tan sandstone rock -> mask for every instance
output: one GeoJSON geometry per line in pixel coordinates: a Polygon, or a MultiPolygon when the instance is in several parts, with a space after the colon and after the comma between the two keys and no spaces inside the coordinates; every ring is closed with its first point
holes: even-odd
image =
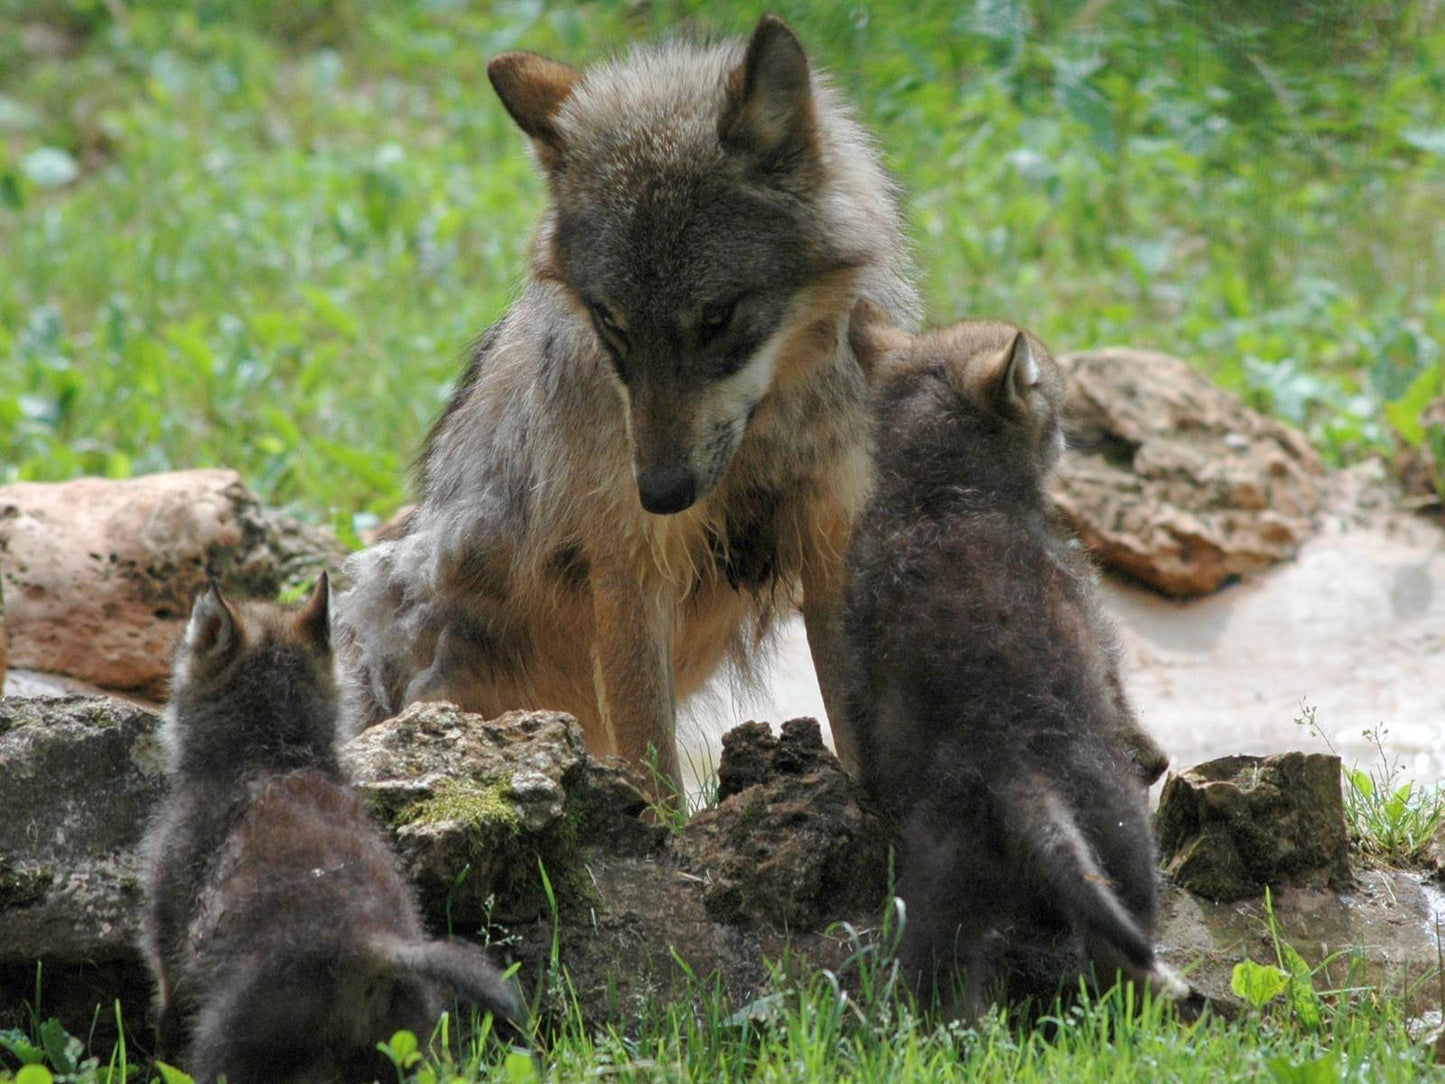
{"type": "Polygon", "coordinates": [[[1054,493],[1057,505],[1101,564],[1173,597],[1190,597],[1210,593],[1234,578],[1291,557],[1311,532],[1320,499],[1323,469],[1319,457],[1301,434],[1248,408],[1175,357],[1130,348],[1108,348],[1068,354],[1061,359],[1072,380],[1065,421],[1071,447],[1062,460],[1054,493]]]}
{"type": "Polygon", "coordinates": [[[22,483],[0,488],[0,575],[8,602],[9,662],[16,667],[69,675],[109,689],[130,690],[157,699],[165,696],[173,645],[197,590],[211,577],[237,595],[271,596],[289,582],[308,579],[322,567],[339,564],[345,551],[325,534],[281,519],[263,510],[234,471],[217,469],[160,474],[125,480],[87,478],[60,484],[22,483]]]}

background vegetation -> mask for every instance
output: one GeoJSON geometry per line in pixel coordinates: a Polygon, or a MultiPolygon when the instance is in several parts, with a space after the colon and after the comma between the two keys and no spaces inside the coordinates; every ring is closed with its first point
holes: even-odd
{"type": "MultiPolygon", "coordinates": [[[[267,501],[349,531],[405,500],[407,464],[446,394],[465,344],[503,310],[517,285],[541,191],[520,136],[491,94],[484,65],[498,51],[521,46],[579,62],[669,30],[746,32],[761,8],[712,0],[589,3],[321,0],[0,0],[0,481],[234,465],[267,501]]],[[[1026,322],[1060,350],[1119,342],[1171,351],[1306,430],[1335,463],[1420,442],[1419,410],[1445,387],[1445,9],[1437,0],[905,0],[828,4],[774,2],[875,128],[903,185],[931,320],[990,314],[1026,322]]],[[[879,963],[866,964],[871,993],[843,1000],[827,976],[815,976],[742,1013],[702,991],[691,1005],[644,1005],[628,1033],[591,1034],[561,1008],[554,1048],[559,1079],[1242,1081],[1414,1080],[1435,1073],[1436,1051],[1378,991],[1295,970],[1281,950],[1279,975],[1244,1021],[1186,1026],[1152,1007],[1140,1017],[1114,999],[1065,1014],[1041,1032],[993,1019],[981,1030],[927,1027],[898,1002],[879,963]]],[[[38,1014],[29,1032],[0,1035],[0,1081],[30,1060],[29,1080],[136,1080],[134,1049],[96,1062],[38,1014]]],[[[526,1081],[529,1068],[489,1055],[461,1075],[526,1081]]],[[[453,1069],[432,1059],[397,1070],[445,1081],[453,1069]]]]}
{"type": "MultiPolygon", "coordinates": [[[[408,461],[446,393],[465,345],[505,307],[521,276],[528,231],[542,194],[520,136],[492,96],[483,69],[496,51],[521,46],[580,61],[669,30],[746,31],[758,11],[713,0],[593,3],[321,0],[0,0],[0,482],[222,464],[237,467],[266,500],[349,529],[355,513],[387,513],[404,499],[408,461]]],[[[1420,440],[1419,407],[1441,388],[1445,301],[1445,13],[1435,0],[1219,0],[921,0],[829,5],[775,3],[876,128],[904,186],[931,319],[990,313],[1029,323],[1059,350],[1122,342],[1172,351],[1308,431],[1336,462],[1420,440]]]]}

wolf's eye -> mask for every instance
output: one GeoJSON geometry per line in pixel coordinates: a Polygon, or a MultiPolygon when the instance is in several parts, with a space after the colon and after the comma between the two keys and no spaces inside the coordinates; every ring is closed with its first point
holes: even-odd
{"type": "Polygon", "coordinates": [[[589,302],[588,306],[594,318],[605,328],[615,334],[622,334],[622,329],[611,310],[605,305],[599,302],[589,302]]]}
{"type": "Polygon", "coordinates": [[[734,298],[729,300],[711,302],[703,307],[700,320],[700,329],[705,337],[711,337],[722,331],[731,321],[735,313],[739,298],[734,298]]]}

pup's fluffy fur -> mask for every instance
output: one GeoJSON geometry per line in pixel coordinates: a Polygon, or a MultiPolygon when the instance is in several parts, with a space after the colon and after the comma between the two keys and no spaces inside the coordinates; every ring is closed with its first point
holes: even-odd
{"type": "Polygon", "coordinates": [[[1155,858],[1142,775],[1156,774],[1163,757],[1134,722],[1119,682],[1113,635],[1102,614],[1087,564],[1054,521],[1043,487],[1062,444],[1058,416],[1065,380],[1039,341],[1009,325],[974,320],[912,338],[863,304],[854,319],[853,344],[876,386],[877,485],[852,541],[845,625],[856,678],[848,700],[868,788],[899,817],[902,842],[898,890],[907,907],[901,958],[921,993],[962,990],[965,1015],[981,1011],[1014,928],[1057,916],[1082,934],[1085,951],[1106,979],[1117,971],[1175,997],[1185,988],[1155,957],[1150,941],[1155,915],[1155,858]]]}
{"type": "MultiPolygon", "coordinates": [[[[351,569],[356,586],[339,604],[351,664],[349,721],[368,726],[417,699],[448,699],[486,715],[524,706],[564,709],[579,717],[591,748],[641,762],[653,745],[663,770],[675,774],[674,709],[728,658],[744,665],[762,644],[776,611],[801,589],[809,640],[837,730],[837,625],[847,533],[866,493],[870,461],[864,380],[849,350],[845,327],[854,299],[863,295],[906,324],[916,309],[894,195],[871,141],[780,19],[765,17],[749,42],[666,42],[580,71],[530,53],[505,54],[488,67],[499,97],[533,144],[553,197],[539,224],[526,291],[478,343],[451,402],[432,430],[420,463],[420,500],[401,535],[357,555],[351,569]]],[[[846,760],[852,758],[848,736],[834,732],[846,760]]]]}
{"type": "Polygon", "coordinates": [[[148,876],[143,949],[157,983],[161,1047],[166,1057],[184,1053],[183,1065],[203,1084],[224,1073],[232,1084],[370,1080],[391,1070],[375,1047],[401,1027],[425,1037],[454,996],[514,1022],[522,1015],[517,995],[475,947],[426,939],[414,896],[363,803],[343,785],[334,746],[337,708],[329,642],[328,589],[324,575],[310,601],[296,611],[266,604],[228,602],[212,587],[197,600],[177,658],[167,731],[172,757],[170,794],[147,836],[148,876]]]}

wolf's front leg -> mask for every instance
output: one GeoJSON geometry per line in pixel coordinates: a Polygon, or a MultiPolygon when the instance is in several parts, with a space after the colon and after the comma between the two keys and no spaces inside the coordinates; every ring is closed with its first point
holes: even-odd
{"type": "Polygon", "coordinates": [[[638,582],[635,570],[626,573],[598,574],[594,589],[595,640],[593,650],[594,681],[600,718],[615,752],[631,765],[641,768],[649,762],[649,748],[654,749],[660,778],[651,782],[657,797],[668,801],[667,780],[682,793],[675,736],[676,700],[672,662],[674,616],[663,593],[638,582]]]}
{"type": "Polygon", "coordinates": [[[845,655],[845,640],[842,634],[843,599],[846,580],[845,559],[851,519],[842,508],[835,506],[822,515],[815,511],[812,518],[814,529],[812,538],[804,553],[802,568],[803,603],[802,610],[807,637],[837,756],[844,768],[856,777],[862,769],[855,736],[852,732],[845,707],[849,661],[845,655]]]}

